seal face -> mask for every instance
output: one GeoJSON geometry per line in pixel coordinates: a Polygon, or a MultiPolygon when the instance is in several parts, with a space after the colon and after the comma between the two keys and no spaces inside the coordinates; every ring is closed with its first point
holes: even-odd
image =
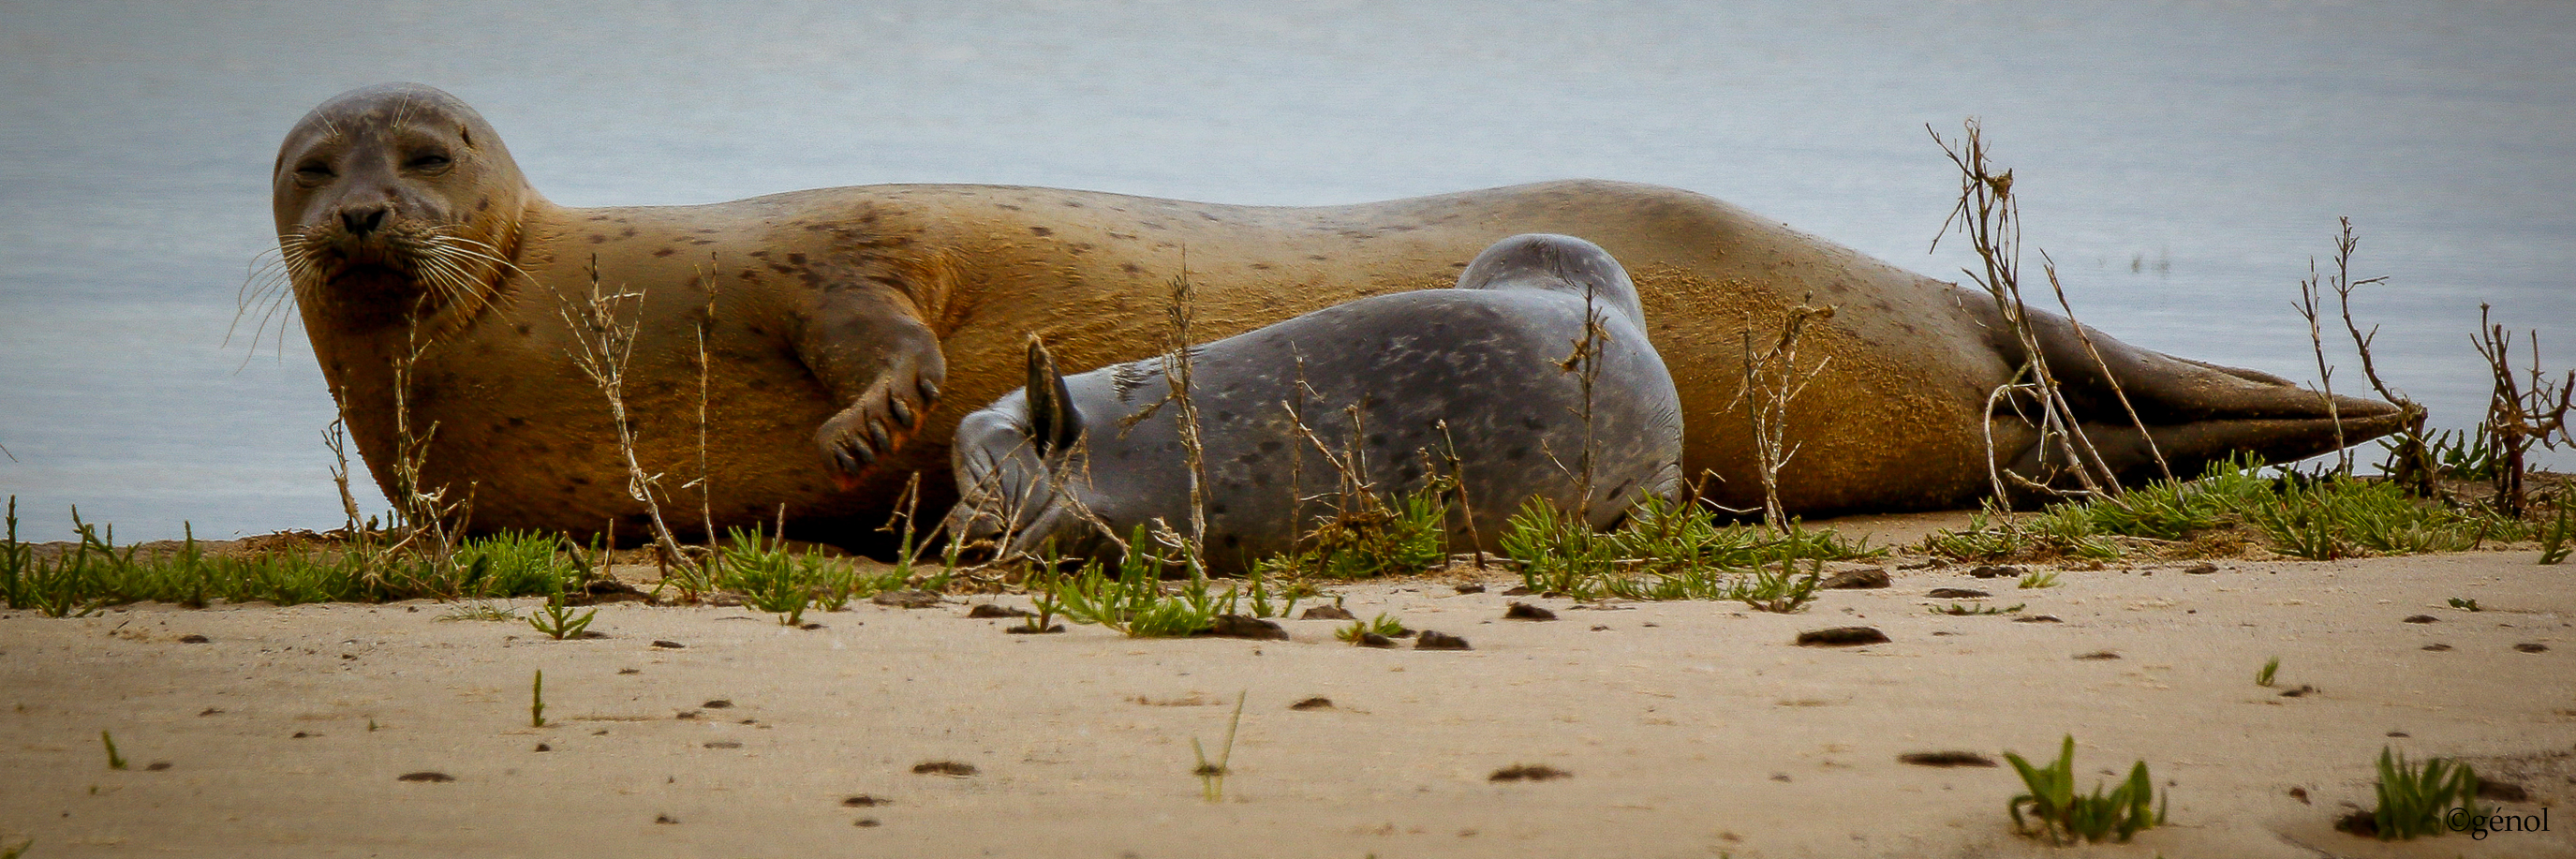
{"type": "Polygon", "coordinates": [[[319,106],[292,130],[282,146],[274,171],[274,207],[283,262],[306,313],[338,314],[347,319],[382,324],[409,312],[443,330],[471,318],[494,298],[519,243],[519,215],[534,197],[500,138],[477,112],[444,92],[405,85],[386,85],[350,91],[319,106]]]}
{"type": "MultiPolygon", "coordinates": [[[[1200,421],[1206,512],[1205,557],[1211,571],[1238,572],[1260,557],[1290,550],[1328,505],[1312,501],[1356,483],[1386,498],[1419,491],[1450,462],[1473,505],[1474,520],[1449,523],[1456,544],[1481,539],[1493,550],[1508,516],[1533,496],[1607,527],[1645,496],[1676,500],[1681,488],[1682,417],[1672,378],[1646,335],[1644,313],[1628,275],[1608,253],[1584,240],[1555,234],[1508,238],[1481,253],[1451,288],[1357,300],[1189,349],[1190,402],[1200,421]]],[[[1032,341],[1030,385],[963,419],[953,449],[953,470],[963,497],[949,522],[970,537],[1010,536],[1012,547],[1026,552],[1052,539],[1077,554],[1102,554],[1101,526],[1120,537],[1155,519],[1180,530],[1190,521],[1191,473],[1168,358],[1124,363],[1068,377],[1054,372],[1051,357],[1032,341]]]]}

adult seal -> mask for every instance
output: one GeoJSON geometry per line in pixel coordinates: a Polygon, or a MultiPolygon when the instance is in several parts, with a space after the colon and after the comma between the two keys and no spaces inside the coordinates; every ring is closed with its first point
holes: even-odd
{"type": "Polygon", "coordinates": [[[1450,289],[1407,292],[1357,300],[1187,350],[1189,400],[1181,402],[1170,355],[1064,376],[1036,341],[1029,344],[1029,385],[961,421],[953,450],[954,479],[963,496],[949,524],[970,539],[1008,538],[1011,548],[1028,552],[1051,540],[1070,555],[1109,555],[1110,540],[1156,522],[1187,532],[1194,499],[1204,503],[1204,559],[1211,572],[1239,572],[1262,557],[1288,552],[1343,493],[1360,486],[1384,499],[1423,492],[1436,472],[1464,487],[1472,517],[1450,518],[1452,544],[1498,549],[1504,520],[1536,496],[1606,527],[1648,496],[1676,501],[1681,495],[1682,418],[1672,379],[1645,334],[1644,312],[1626,271],[1598,245],[1563,235],[1526,235],[1509,238],[1480,253],[1450,289]],[[1193,472],[1183,425],[1195,414],[1201,499],[1192,498],[1193,472]]]}
{"type": "MultiPolygon", "coordinates": [[[[807,190],[714,205],[583,209],[553,205],[527,183],[490,124],[451,94],[407,83],[355,90],[318,106],[289,132],[275,164],[274,203],[282,253],[318,359],[369,467],[390,495],[407,459],[420,488],[473,496],[472,527],[639,533],[644,525],[610,407],[575,358],[586,332],[567,311],[600,289],[637,333],[622,384],[638,465],[661,478],[665,514],[684,532],[787,518],[799,535],[855,543],[883,524],[916,471],[946,472],[956,421],[1024,383],[1026,339],[1038,335],[1075,371],[1140,359],[1162,348],[1170,279],[1186,273],[1196,292],[1197,333],[1226,337],[1365,296],[1447,286],[1485,246],[1526,232],[1583,235],[1626,264],[1683,407],[1685,476],[1718,501],[1746,508],[1761,495],[1742,387],[1745,335],[1766,336],[1804,301],[1837,307],[1830,322],[1809,326],[1800,355],[1831,358],[1786,414],[1799,454],[1779,477],[1782,503],[1804,514],[1970,505],[1989,490],[1988,456],[2037,472],[2038,434],[2021,414],[1988,403],[2026,360],[1988,297],[1904,271],[1689,191],[1600,181],[1566,181],[1359,205],[1301,208],[1241,207],[1024,187],[901,185],[807,190]]],[[[2091,332],[2097,366],[2064,318],[2034,314],[2040,345],[2107,461],[2130,479],[2157,473],[2148,440],[2178,474],[2239,450],[2281,461],[2372,438],[2399,426],[2393,406],[2345,397],[2340,434],[2320,397],[2278,378],[2165,356],[2091,332]],[[2114,381],[2148,426],[2138,432],[2111,389],[2114,381]]],[[[925,480],[921,509],[942,510],[954,489],[925,480]]]]}

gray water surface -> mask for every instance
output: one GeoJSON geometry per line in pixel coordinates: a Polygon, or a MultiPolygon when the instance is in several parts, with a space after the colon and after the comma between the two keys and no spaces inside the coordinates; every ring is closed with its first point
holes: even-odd
{"type": "MultiPolygon", "coordinates": [[[[1926,133],[1978,116],[2023,199],[2027,246],[2057,259],[2082,317],[2139,345],[2314,381],[2305,325],[2288,307],[2311,257],[2329,254],[2337,215],[2352,216],[2363,236],[2358,275],[2391,277],[2358,297],[2385,374],[2450,428],[2474,425],[2485,407],[2486,373],[2468,343],[2483,301],[2509,326],[2539,329],[2551,367],[2576,363],[2576,5],[2560,3],[1983,2],[1797,3],[776,3],[759,5],[466,3],[0,5],[0,447],[0,493],[19,496],[23,534],[63,537],[72,503],[125,538],[176,536],[184,519],[205,537],[335,525],[341,517],[320,435],[333,410],[299,328],[251,342],[257,314],[233,332],[237,293],[274,243],[267,188],[277,141],[310,106],[352,86],[407,79],[447,88],[483,110],[544,194],[573,206],[705,203],[805,187],[892,182],[1021,183],[1249,204],[1338,204],[1578,176],[1660,183],[1705,192],[1904,266],[1951,279],[1965,260],[1953,245],[1925,253],[1956,193],[1956,176],[1926,133]]],[[[2363,384],[2344,346],[2336,389],[2363,384]]]]}

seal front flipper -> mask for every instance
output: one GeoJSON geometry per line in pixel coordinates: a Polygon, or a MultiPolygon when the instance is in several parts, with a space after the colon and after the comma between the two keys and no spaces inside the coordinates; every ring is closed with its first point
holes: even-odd
{"type": "Polygon", "coordinates": [[[804,310],[794,345],[797,356],[844,408],[820,426],[814,437],[834,477],[844,489],[855,488],[858,476],[912,435],[938,397],[945,378],[945,360],[937,339],[908,298],[886,287],[869,285],[818,289],[815,302],[804,310]]]}

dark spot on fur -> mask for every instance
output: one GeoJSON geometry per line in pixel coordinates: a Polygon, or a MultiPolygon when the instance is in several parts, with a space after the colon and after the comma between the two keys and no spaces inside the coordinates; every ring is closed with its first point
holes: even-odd
{"type": "Polygon", "coordinates": [[[594,234],[588,237],[588,241],[593,244],[600,244],[607,242],[607,237],[603,235],[594,234]]]}
{"type": "Polygon", "coordinates": [[[638,235],[638,231],[635,227],[629,226],[620,232],[620,238],[631,238],[638,235]]]}
{"type": "Polygon", "coordinates": [[[673,255],[677,253],[676,248],[668,247],[656,250],[652,255],[656,257],[665,257],[673,255]]]}
{"type": "Polygon", "coordinates": [[[1276,440],[1270,440],[1259,443],[1259,449],[1263,452],[1275,452],[1279,450],[1283,447],[1283,443],[1276,440]]]}
{"type": "Polygon", "coordinates": [[[804,266],[807,262],[806,256],[801,253],[789,253],[788,260],[790,264],[798,266],[804,266]]]}
{"type": "Polygon", "coordinates": [[[1329,256],[1318,254],[1314,254],[1307,257],[1311,260],[1316,261],[1329,261],[1329,256]]]}
{"type": "Polygon", "coordinates": [[[588,220],[596,222],[599,221],[605,221],[609,219],[609,216],[602,214],[598,215],[589,216],[588,220]]]}
{"type": "Polygon", "coordinates": [[[515,326],[516,331],[519,335],[526,336],[532,334],[532,327],[526,323],[520,323],[515,326]]]}
{"type": "Polygon", "coordinates": [[[1256,270],[1269,270],[1275,267],[1268,263],[1257,262],[1250,264],[1249,268],[1256,270]]]}
{"type": "Polygon", "coordinates": [[[1506,452],[1505,457],[1508,460],[1516,461],[1524,459],[1527,453],[1527,447],[1516,447],[1506,452]]]}
{"type": "Polygon", "coordinates": [[[1040,237],[1047,237],[1053,235],[1053,231],[1050,228],[1042,226],[1032,226],[1028,228],[1032,235],[1040,237]]]}
{"type": "Polygon", "coordinates": [[[1143,272],[1143,268],[1137,264],[1132,263],[1126,263],[1121,266],[1122,271],[1132,274],[1139,274],[1143,272]]]}
{"type": "Polygon", "coordinates": [[[509,417],[506,422],[509,427],[522,427],[526,425],[526,419],[519,417],[509,417]]]}

